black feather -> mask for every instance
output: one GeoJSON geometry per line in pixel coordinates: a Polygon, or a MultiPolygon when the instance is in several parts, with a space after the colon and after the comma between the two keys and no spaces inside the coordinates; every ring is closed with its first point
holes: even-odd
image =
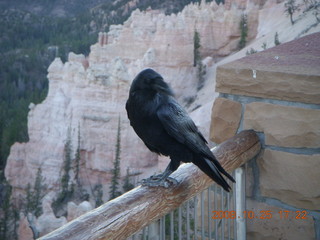
{"type": "Polygon", "coordinates": [[[181,162],[191,162],[196,165],[211,178],[220,185],[228,192],[231,188],[221,174],[221,173],[234,182],[234,179],[225,171],[207,146],[207,142],[185,110],[180,106],[174,97],[173,92],[169,86],[158,73],[151,69],[146,69],[139,73],[133,81],[130,89],[129,96],[126,105],[127,114],[131,125],[137,134],[151,151],[170,157],[171,161],[167,169],[172,172],[176,170],[181,162]]]}

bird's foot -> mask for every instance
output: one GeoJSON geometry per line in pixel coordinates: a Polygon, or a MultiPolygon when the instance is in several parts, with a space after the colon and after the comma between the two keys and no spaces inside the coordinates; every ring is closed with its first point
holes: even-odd
{"type": "Polygon", "coordinates": [[[149,177],[151,178],[146,179],[142,179],[142,186],[157,187],[162,186],[160,187],[168,188],[172,185],[174,185],[178,184],[178,181],[176,179],[169,177],[168,177],[164,179],[162,178],[162,174],[158,175],[149,177]]]}

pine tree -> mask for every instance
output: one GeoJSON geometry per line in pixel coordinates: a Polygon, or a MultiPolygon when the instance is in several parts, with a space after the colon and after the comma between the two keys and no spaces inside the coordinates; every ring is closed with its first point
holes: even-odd
{"type": "Polygon", "coordinates": [[[109,195],[110,193],[110,200],[115,198],[121,195],[121,192],[117,189],[119,188],[120,170],[120,163],[121,145],[121,132],[120,119],[120,115],[118,121],[117,137],[116,146],[116,150],[114,162],[114,168],[112,171],[112,177],[110,189],[109,195]]]}
{"type": "Polygon", "coordinates": [[[69,128],[64,150],[63,172],[62,175],[60,182],[61,184],[61,190],[58,195],[56,199],[52,202],[52,208],[56,215],[59,210],[63,208],[63,206],[67,204],[68,200],[72,198],[74,193],[74,184],[70,184],[70,173],[72,161],[72,156],[71,158],[72,153],[71,134],[71,132],[69,128]]]}
{"type": "Polygon", "coordinates": [[[197,88],[198,92],[204,85],[205,81],[206,68],[206,65],[203,64],[201,60],[198,63],[197,75],[198,77],[198,84],[197,88]]]}
{"type": "Polygon", "coordinates": [[[25,214],[26,215],[28,214],[26,213],[32,212],[33,206],[32,202],[33,196],[32,187],[31,189],[31,185],[32,184],[28,183],[26,190],[27,195],[26,198],[25,214]]]}
{"type": "Polygon", "coordinates": [[[74,169],[75,175],[75,180],[78,186],[80,185],[79,179],[80,163],[81,156],[80,153],[80,139],[81,141],[80,132],[80,125],[79,123],[78,130],[78,144],[76,152],[75,161],[75,171],[74,169]]]}
{"type": "Polygon", "coordinates": [[[195,68],[200,60],[200,46],[201,48],[200,40],[200,36],[197,30],[195,30],[194,33],[194,39],[193,37],[194,45],[194,61],[193,65],[195,68]]]}
{"type": "Polygon", "coordinates": [[[125,192],[129,191],[134,188],[134,186],[130,181],[130,172],[128,167],[127,169],[125,179],[124,178],[123,191],[125,192]]]}
{"type": "Polygon", "coordinates": [[[70,193],[71,195],[71,190],[73,189],[69,189],[70,174],[72,158],[71,156],[72,152],[71,136],[71,132],[69,128],[67,138],[64,149],[64,158],[63,175],[61,179],[61,184],[62,190],[61,194],[63,199],[69,196],[70,193]]]}
{"type": "Polygon", "coordinates": [[[1,183],[3,188],[2,192],[3,198],[1,205],[1,213],[2,211],[0,222],[0,239],[8,239],[10,227],[11,217],[11,212],[12,206],[10,202],[11,198],[12,191],[12,187],[6,182],[1,183]]]}
{"type": "Polygon", "coordinates": [[[25,210],[25,214],[26,216],[29,212],[37,217],[39,217],[42,213],[43,212],[42,205],[42,201],[41,201],[45,194],[46,187],[47,187],[44,183],[44,178],[42,175],[42,170],[40,166],[37,171],[37,173],[35,181],[33,186],[32,188],[30,183],[29,185],[28,183],[26,191],[27,192],[25,210]]]}
{"type": "Polygon", "coordinates": [[[102,184],[99,184],[95,185],[95,186],[93,190],[93,194],[95,199],[95,206],[96,208],[102,205],[103,203],[103,195],[102,184]]]}
{"type": "Polygon", "coordinates": [[[34,185],[33,196],[34,212],[33,212],[36,217],[39,217],[43,212],[42,205],[42,201],[41,201],[44,196],[44,191],[45,193],[46,186],[44,183],[44,178],[42,175],[42,171],[41,167],[39,167],[37,173],[34,185]]]}
{"type": "Polygon", "coordinates": [[[218,6],[221,2],[221,4],[225,4],[225,0],[215,0],[215,1],[217,4],[218,6]]]}
{"type": "Polygon", "coordinates": [[[238,45],[238,48],[241,49],[245,47],[246,45],[246,41],[248,33],[248,27],[247,16],[246,14],[242,14],[241,16],[240,25],[241,36],[240,37],[240,41],[238,45]]]}
{"type": "Polygon", "coordinates": [[[201,46],[200,36],[197,30],[195,30],[194,33],[194,39],[193,37],[194,43],[194,62],[193,66],[196,67],[196,66],[198,67],[197,70],[198,83],[197,90],[200,90],[204,85],[205,78],[204,77],[206,73],[206,66],[204,65],[203,64],[201,60],[200,50],[201,46]]]}
{"type": "Polygon", "coordinates": [[[281,44],[279,40],[278,32],[275,33],[274,42],[276,46],[281,44]]]}

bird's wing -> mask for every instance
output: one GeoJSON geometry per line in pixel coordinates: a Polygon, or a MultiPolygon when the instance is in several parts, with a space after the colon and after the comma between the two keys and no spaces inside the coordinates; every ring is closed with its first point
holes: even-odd
{"type": "Polygon", "coordinates": [[[179,142],[186,145],[193,151],[201,154],[211,159],[212,157],[212,153],[206,145],[207,142],[185,110],[172,98],[168,103],[161,105],[157,112],[157,115],[163,126],[169,135],[176,139],[179,142]]]}

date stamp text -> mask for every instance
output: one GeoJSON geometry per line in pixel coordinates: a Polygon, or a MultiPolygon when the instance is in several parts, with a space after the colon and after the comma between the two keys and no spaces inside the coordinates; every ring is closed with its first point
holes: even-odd
{"type": "Polygon", "coordinates": [[[293,211],[285,210],[281,210],[277,212],[276,212],[269,210],[263,210],[255,212],[255,211],[250,210],[241,212],[242,213],[237,213],[237,212],[233,210],[231,211],[212,211],[212,219],[234,219],[238,218],[251,219],[271,219],[276,216],[281,219],[307,219],[308,217],[308,212],[304,210],[293,211]]]}

